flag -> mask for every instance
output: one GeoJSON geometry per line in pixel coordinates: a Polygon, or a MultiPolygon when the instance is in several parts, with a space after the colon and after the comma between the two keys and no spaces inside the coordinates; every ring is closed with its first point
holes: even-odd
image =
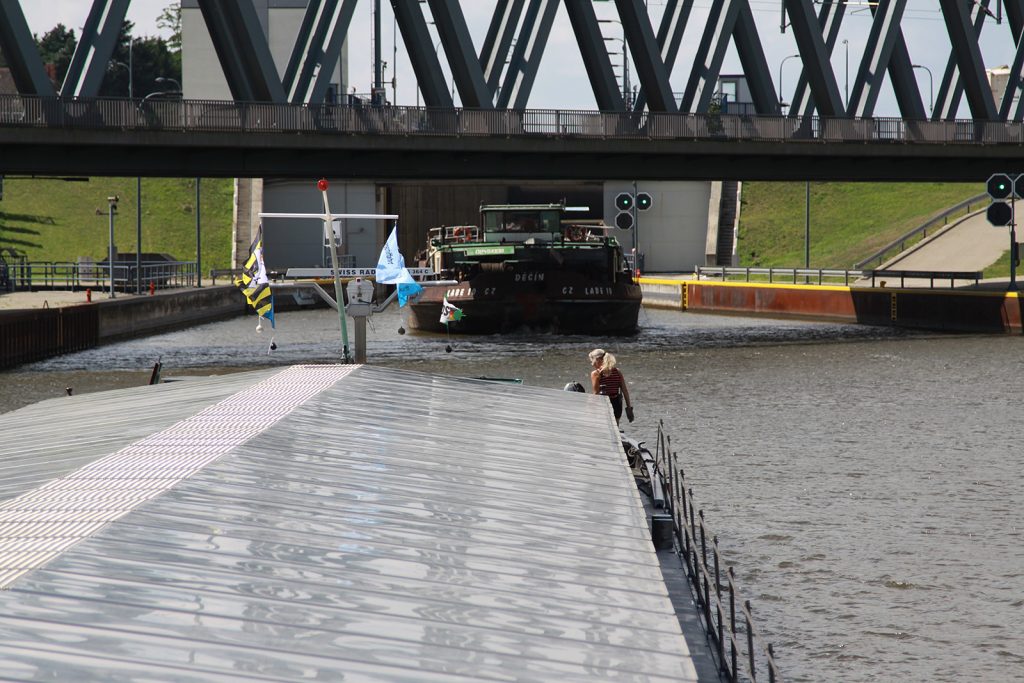
{"type": "Polygon", "coordinates": [[[273,307],[273,298],[263,258],[262,231],[262,225],[257,230],[255,238],[250,247],[250,253],[242,271],[241,277],[235,279],[235,284],[242,291],[250,305],[256,310],[260,317],[268,319],[273,327],[275,326],[273,307]]]}
{"type": "Polygon", "coordinates": [[[399,250],[397,239],[397,225],[385,243],[378,260],[375,276],[376,282],[380,284],[396,284],[399,280],[405,267],[404,259],[399,250]]]}
{"type": "Polygon", "coordinates": [[[451,322],[455,322],[461,320],[463,317],[463,313],[461,309],[449,303],[445,295],[441,311],[440,322],[446,325],[451,322]]]}
{"type": "Polygon", "coordinates": [[[416,282],[407,268],[403,267],[401,273],[396,281],[397,287],[397,294],[400,307],[405,306],[410,298],[414,297],[423,291],[423,287],[416,282]]]}

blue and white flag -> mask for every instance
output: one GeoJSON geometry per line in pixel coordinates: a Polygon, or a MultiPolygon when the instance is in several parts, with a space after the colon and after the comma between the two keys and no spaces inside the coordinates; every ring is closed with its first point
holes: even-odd
{"type": "Polygon", "coordinates": [[[396,282],[397,284],[397,296],[400,307],[404,306],[408,303],[409,299],[414,297],[423,291],[423,287],[416,282],[407,268],[403,267],[400,275],[396,282]]]}
{"type": "Polygon", "coordinates": [[[397,284],[405,267],[404,259],[399,250],[397,239],[397,225],[385,243],[378,260],[375,277],[377,284],[397,284]]]}

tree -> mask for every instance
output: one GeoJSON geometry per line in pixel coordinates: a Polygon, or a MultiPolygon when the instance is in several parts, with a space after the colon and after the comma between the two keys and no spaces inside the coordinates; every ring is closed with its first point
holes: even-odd
{"type": "Polygon", "coordinates": [[[180,1],[176,1],[165,7],[157,20],[157,24],[158,28],[168,31],[171,35],[166,39],[166,44],[176,64],[177,73],[181,74],[181,46],[182,40],[181,17],[181,6],[180,1]]]}
{"type": "Polygon", "coordinates": [[[128,67],[131,66],[132,76],[132,94],[138,99],[152,92],[168,89],[156,83],[156,78],[161,77],[172,78],[177,81],[181,82],[180,59],[176,60],[168,47],[167,41],[159,37],[151,37],[133,38],[134,22],[124,21],[103,83],[99,93],[102,97],[126,97],[129,93],[129,80],[128,67]]]}
{"type": "Polygon", "coordinates": [[[58,24],[41,38],[35,37],[39,50],[40,56],[57,88],[62,83],[66,75],[73,55],[77,45],[77,41],[74,31],[66,28],[62,23],[58,24]]]}

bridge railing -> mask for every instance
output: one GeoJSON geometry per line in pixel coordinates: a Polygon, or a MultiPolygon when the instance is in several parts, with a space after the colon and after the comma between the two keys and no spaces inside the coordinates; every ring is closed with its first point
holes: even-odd
{"type": "Polygon", "coordinates": [[[127,99],[63,99],[8,94],[0,96],[0,128],[17,127],[154,131],[389,135],[396,136],[477,136],[673,140],[719,140],[785,142],[842,142],[912,144],[1024,144],[1024,124],[1015,122],[957,121],[910,121],[898,118],[869,118],[865,119],[718,114],[622,113],[579,110],[518,110],[446,109],[367,105],[362,103],[335,105],[298,105],[207,100],[127,99]]]}

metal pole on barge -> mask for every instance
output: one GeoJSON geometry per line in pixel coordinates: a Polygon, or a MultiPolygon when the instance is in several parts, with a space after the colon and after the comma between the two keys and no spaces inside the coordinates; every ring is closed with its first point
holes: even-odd
{"type": "Polygon", "coordinates": [[[324,207],[325,225],[328,236],[332,266],[335,294],[339,316],[343,347],[342,352],[343,363],[350,363],[351,359],[349,349],[345,308],[337,256],[337,249],[327,191],[329,184],[325,178],[321,178],[316,185],[322,193],[324,207]]]}

